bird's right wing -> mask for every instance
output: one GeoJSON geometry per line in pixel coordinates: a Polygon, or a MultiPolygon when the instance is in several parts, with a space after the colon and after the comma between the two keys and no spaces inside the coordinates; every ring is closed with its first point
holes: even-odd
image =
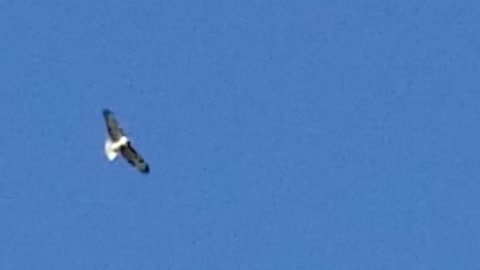
{"type": "Polygon", "coordinates": [[[150,169],[148,164],[136,151],[131,145],[129,141],[126,145],[120,147],[120,151],[122,155],[129,163],[135,167],[142,173],[149,173],[150,169]]]}

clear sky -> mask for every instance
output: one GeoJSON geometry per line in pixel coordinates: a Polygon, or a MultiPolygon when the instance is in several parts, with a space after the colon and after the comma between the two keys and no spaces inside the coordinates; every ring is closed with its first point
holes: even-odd
{"type": "Polygon", "coordinates": [[[480,3],[473,1],[270,1],[113,1],[5,1],[0,1],[0,144],[3,155],[0,159],[0,269],[198,269],[245,270],[396,269],[480,269],[480,63],[480,3]],[[109,163],[103,153],[106,132],[101,112],[106,107],[114,112],[138,151],[149,161],[152,173],[143,176],[121,159],[109,163]]]}

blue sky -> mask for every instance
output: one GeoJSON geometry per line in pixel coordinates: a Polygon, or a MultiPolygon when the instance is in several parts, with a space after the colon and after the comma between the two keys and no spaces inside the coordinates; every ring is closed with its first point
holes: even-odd
{"type": "Polygon", "coordinates": [[[480,269],[480,224],[480,91],[480,3],[470,1],[175,1],[57,1],[0,1],[0,121],[2,128],[0,144],[4,156],[0,160],[0,269],[302,269],[480,269]],[[151,165],[151,175],[140,175],[122,159],[109,163],[102,150],[106,134],[101,111],[106,107],[114,112],[137,149],[151,165]]]}

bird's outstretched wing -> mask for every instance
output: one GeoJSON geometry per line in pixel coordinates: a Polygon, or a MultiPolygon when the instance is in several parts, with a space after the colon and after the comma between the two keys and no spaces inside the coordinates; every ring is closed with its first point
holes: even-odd
{"type": "Polygon", "coordinates": [[[108,109],[104,109],[103,111],[103,115],[105,119],[108,132],[110,137],[112,141],[118,141],[124,134],[123,130],[120,127],[112,112],[108,109]]]}
{"type": "Polygon", "coordinates": [[[144,160],[135,150],[131,145],[129,141],[128,143],[120,148],[120,151],[123,157],[132,165],[137,168],[140,172],[145,173],[149,173],[150,169],[149,170],[149,166],[144,160]]]}

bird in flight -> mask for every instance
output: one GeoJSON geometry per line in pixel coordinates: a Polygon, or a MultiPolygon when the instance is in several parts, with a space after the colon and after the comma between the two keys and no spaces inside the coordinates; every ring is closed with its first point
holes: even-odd
{"type": "Polygon", "coordinates": [[[126,159],[128,163],[135,167],[142,173],[146,174],[150,171],[148,163],[141,157],[133,147],[129,139],[125,134],[119,125],[118,122],[111,111],[107,109],[103,109],[103,114],[106,124],[108,135],[105,144],[105,153],[108,159],[112,161],[120,154],[126,159]]]}

